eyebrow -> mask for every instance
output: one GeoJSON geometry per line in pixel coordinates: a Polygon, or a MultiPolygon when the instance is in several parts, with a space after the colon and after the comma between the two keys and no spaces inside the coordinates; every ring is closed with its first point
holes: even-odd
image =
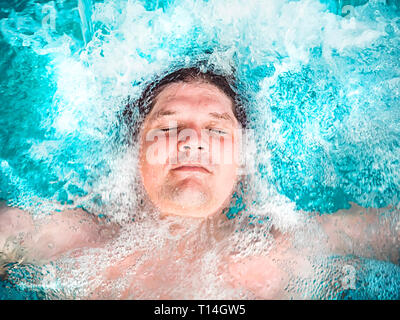
{"type": "Polygon", "coordinates": [[[210,116],[216,119],[220,120],[223,119],[221,120],[226,120],[234,122],[233,118],[227,113],[225,112],[221,114],[222,113],[211,112],[213,113],[209,113],[210,116]]]}
{"type": "Polygon", "coordinates": [[[161,110],[153,114],[150,118],[150,120],[154,120],[153,121],[161,117],[168,116],[176,114],[176,112],[175,111],[165,110],[161,110]]]}
{"type": "MultiPolygon", "coordinates": [[[[235,122],[231,116],[227,113],[226,112],[222,113],[212,112],[208,115],[215,119],[220,120],[225,120],[235,122]]],[[[150,120],[152,120],[153,121],[165,116],[175,115],[176,113],[175,111],[165,110],[160,110],[151,116],[150,120]]]]}

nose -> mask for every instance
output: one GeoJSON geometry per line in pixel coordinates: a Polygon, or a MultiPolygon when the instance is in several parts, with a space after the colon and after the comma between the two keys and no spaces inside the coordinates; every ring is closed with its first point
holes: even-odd
{"type": "Polygon", "coordinates": [[[179,145],[179,151],[183,151],[182,152],[191,150],[193,150],[191,149],[196,150],[196,148],[199,150],[204,150],[204,147],[200,146],[202,145],[197,146],[197,147],[187,143],[183,143],[179,145]]]}
{"type": "Polygon", "coordinates": [[[202,138],[200,132],[197,130],[185,130],[185,132],[180,132],[178,140],[178,150],[182,152],[189,151],[204,151],[207,149],[207,145],[206,141],[202,138]]]}

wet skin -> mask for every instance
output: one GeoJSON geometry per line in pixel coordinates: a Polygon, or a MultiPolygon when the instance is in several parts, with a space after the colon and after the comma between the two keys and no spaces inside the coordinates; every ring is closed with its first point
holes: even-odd
{"type": "MultiPolygon", "coordinates": [[[[203,226],[221,219],[223,224],[227,222],[221,211],[227,204],[238,180],[239,164],[236,160],[240,138],[236,134],[240,127],[232,112],[232,102],[217,88],[207,83],[178,83],[167,86],[158,96],[153,109],[146,119],[141,130],[139,163],[140,175],[147,199],[160,213],[160,219],[183,219],[198,226],[200,231],[203,226]],[[213,161],[217,159],[224,159],[233,154],[232,161],[213,161]]],[[[119,235],[121,227],[94,217],[80,209],[70,210],[33,220],[30,215],[20,209],[1,206],[0,211],[0,249],[6,262],[17,261],[36,263],[53,260],[73,250],[90,247],[104,247],[119,235]],[[16,243],[16,250],[10,248],[9,243],[16,243]]],[[[312,271],[306,253],[293,250],[290,235],[276,232],[274,236],[275,242],[267,256],[254,256],[237,260],[221,249],[218,270],[228,286],[245,288],[260,299],[286,298],[283,290],[292,274],[307,274],[312,271]],[[281,268],[282,263],[293,266],[290,272],[281,268]]],[[[354,205],[351,209],[332,215],[314,217],[328,236],[328,251],[340,254],[352,254],[396,262],[399,254],[399,230],[389,226],[389,220],[381,221],[381,212],[366,210],[354,205]],[[357,246],[348,245],[348,239],[357,239],[357,246]],[[375,225],[376,231],[371,236],[370,227],[375,225]]],[[[149,255],[138,267],[126,290],[118,294],[118,298],[134,298],[138,288],[149,292],[162,283],[166,287],[179,285],[179,277],[195,269],[201,259],[210,248],[207,242],[196,241],[198,233],[192,232],[174,242],[154,250],[158,254],[149,255]],[[180,259],[186,262],[174,270],[175,262],[180,259]]],[[[116,280],[125,274],[126,270],[135,265],[145,252],[135,251],[114,265],[99,271],[105,284],[116,280]]],[[[93,293],[89,298],[114,298],[114,294],[101,287],[93,288],[93,293]]],[[[214,234],[205,234],[218,240],[217,245],[229,237],[216,227],[214,234]]],[[[185,224],[176,223],[175,228],[184,234],[185,224]]],[[[163,298],[186,298],[167,295],[163,298]]],[[[393,211],[393,217],[398,217],[398,211],[393,211]]],[[[320,241],[317,234],[315,241],[320,241]]]]}

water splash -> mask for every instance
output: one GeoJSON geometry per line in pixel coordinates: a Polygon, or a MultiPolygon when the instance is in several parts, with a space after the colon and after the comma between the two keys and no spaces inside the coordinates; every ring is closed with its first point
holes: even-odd
{"type": "Polygon", "coordinates": [[[236,72],[242,93],[248,96],[250,127],[255,130],[258,150],[256,174],[254,181],[259,207],[254,208],[259,214],[300,209],[310,211],[333,212],[354,202],[366,207],[371,206],[380,207],[398,203],[400,192],[399,161],[399,54],[400,29],[397,3],[378,1],[341,2],[308,0],[301,1],[183,1],[94,1],[91,7],[88,1],[52,1],[40,3],[29,1],[14,8],[7,6],[2,12],[0,41],[2,54],[0,92],[0,158],[8,164],[8,172],[2,171],[0,197],[14,203],[34,208],[37,199],[67,206],[83,206],[98,209],[106,203],[120,203],[129,198],[129,190],[115,189],[121,179],[130,179],[135,170],[120,165],[126,151],[119,138],[118,116],[128,96],[136,98],[146,84],[160,74],[180,67],[193,65],[200,61],[208,68],[225,73],[236,72]],[[351,16],[340,12],[344,6],[353,4],[351,16]]]}

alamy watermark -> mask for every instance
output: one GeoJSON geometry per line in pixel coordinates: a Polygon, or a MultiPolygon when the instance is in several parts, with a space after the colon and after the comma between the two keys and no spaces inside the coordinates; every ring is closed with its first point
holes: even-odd
{"type": "Polygon", "coordinates": [[[351,289],[356,289],[356,270],[354,266],[350,265],[347,264],[342,267],[342,272],[343,276],[341,280],[342,287],[344,290],[351,289]]]}
{"type": "Polygon", "coordinates": [[[50,30],[55,32],[56,28],[56,23],[57,11],[53,4],[46,4],[42,6],[42,11],[43,17],[41,21],[42,27],[42,28],[48,31],[50,30]]]}
{"type": "MultiPolygon", "coordinates": [[[[352,5],[346,5],[341,8],[341,14],[344,18],[348,19],[355,18],[356,16],[355,11],[356,13],[356,7],[352,5]]],[[[389,20],[391,21],[385,26],[385,31],[387,31],[391,30],[396,32],[400,32],[400,17],[395,17],[389,20]]]]}

